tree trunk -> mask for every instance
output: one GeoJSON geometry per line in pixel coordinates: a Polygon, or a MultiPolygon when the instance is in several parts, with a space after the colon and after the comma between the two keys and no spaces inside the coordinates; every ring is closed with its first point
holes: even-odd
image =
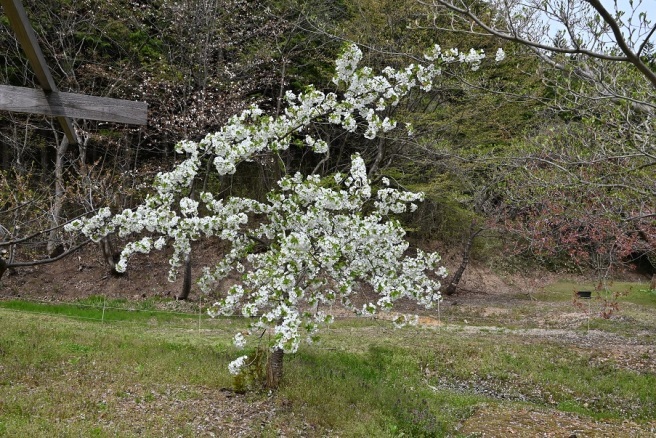
{"type": "Polygon", "coordinates": [[[101,239],[99,243],[105,260],[110,269],[110,273],[114,275],[120,275],[122,274],[116,271],[116,264],[120,256],[120,254],[116,251],[114,243],[110,234],[101,239]]]}
{"type": "MultiPolygon", "coordinates": [[[[185,255],[185,262],[184,275],[182,289],[176,298],[179,300],[184,300],[188,299],[190,292],[192,280],[191,261],[191,247],[190,252],[185,255]]],[[[189,193],[189,198],[193,200],[195,197],[195,179],[191,185],[189,193]]]]}
{"type": "Polygon", "coordinates": [[[7,262],[4,259],[0,258],[0,279],[2,279],[2,275],[3,277],[5,271],[7,270],[8,266],[7,262]]]}
{"type": "Polygon", "coordinates": [[[63,166],[64,156],[67,151],[69,143],[67,137],[63,136],[62,140],[59,146],[56,150],[55,175],[55,190],[53,204],[50,214],[51,216],[51,230],[47,244],[47,253],[51,258],[63,252],[63,248],[58,247],[62,244],[59,241],[60,228],[56,228],[59,224],[59,218],[63,204],[64,193],[65,191],[63,173],[63,166]]]}
{"type": "Polygon", "coordinates": [[[269,356],[267,360],[267,365],[266,369],[267,373],[266,380],[266,387],[270,389],[276,389],[278,388],[283,375],[283,362],[284,352],[281,348],[276,348],[269,356]]]}
{"type": "Polygon", "coordinates": [[[178,300],[185,300],[189,298],[192,280],[191,261],[191,252],[185,256],[185,265],[183,283],[182,289],[180,293],[177,297],[178,300]]]}
{"type": "Polygon", "coordinates": [[[652,276],[650,284],[650,290],[656,290],[656,274],[655,272],[652,276]]]}
{"type": "Polygon", "coordinates": [[[456,291],[459,283],[463,274],[467,267],[469,262],[470,254],[473,242],[476,237],[482,230],[482,228],[474,231],[475,221],[472,221],[469,234],[463,250],[462,259],[460,266],[449,280],[449,284],[445,290],[445,295],[453,295],[456,291]]]}

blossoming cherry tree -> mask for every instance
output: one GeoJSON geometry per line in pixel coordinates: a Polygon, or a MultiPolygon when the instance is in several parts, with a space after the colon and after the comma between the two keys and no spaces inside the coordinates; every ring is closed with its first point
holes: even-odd
{"type": "MultiPolygon", "coordinates": [[[[466,54],[453,50],[443,52],[438,45],[425,55],[428,65],[413,64],[399,70],[388,67],[378,76],[368,67],[358,67],[362,52],[351,44],[337,60],[333,82],[343,90],[342,94],[325,93],[310,87],[298,95],[286,92],[287,108],[281,116],[271,117],[255,106],[234,117],[218,132],[209,134],[199,142],[181,141],[176,149],[187,157],[170,172],[157,174],[153,191],[140,206],[113,215],[106,207],[93,217],[77,220],[68,226],[68,231],[78,231],[97,241],[112,232],[124,238],[140,235],[125,245],[116,269],[125,271],[130,256],[136,252],[146,253],[169,245],[173,247],[169,277],[175,279],[182,260],[191,252],[191,243],[203,237],[217,237],[229,243],[229,251],[214,265],[205,267],[198,283],[203,292],[211,294],[225,277],[234,272],[241,274],[242,282],[231,287],[210,309],[211,315],[230,315],[238,313],[254,319],[247,334],[262,333],[266,330],[272,333],[268,369],[268,386],[276,387],[281,377],[283,353],[296,352],[302,339],[314,341],[320,324],[332,321],[331,310],[337,305],[364,316],[391,309],[395,301],[406,297],[429,309],[440,299],[440,279],[446,275],[438,254],[418,251],[409,256],[404,230],[393,215],[415,210],[423,195],[395,189],[385,177],[380,187],[372,187],[362,157],[353,155],[349,174],[326,177],[297,174],[283,177],[263,201],[235,196],[219,199],[209,192],[200,193],[199,201],[186,196],[204,161],[210,159],[219,175],[236,173],[239,163],[266,151],[283,151],[299,138],[317,154],[327,153],[329,146],[326,141],[308,134],[310,125],[318,122],[335,124],[350,132],[362,129],[365,138],[371,139],[396,127],[396,122],[380,115],[390,106],[395,106],[414,88],[430,90],[434,79],[445,65],[458,61],[477,69],[484,57],[483,52],[473,50],[466,54]],[[352,298],[366,284],[378,297],[355,307],[352,298]],[[263,219],[254,225],[251,220],[255,215],[263,219]]],[[[236,374],[248,361],[248,356],[241,356],[229,365],[230,372],[236,374]]],[[[247,339],[241,332],[234,337],[235,346],[244,347],[247,339]]],[[[412,320],[401,315],[393,323],[402,325],[412,320]]]]}

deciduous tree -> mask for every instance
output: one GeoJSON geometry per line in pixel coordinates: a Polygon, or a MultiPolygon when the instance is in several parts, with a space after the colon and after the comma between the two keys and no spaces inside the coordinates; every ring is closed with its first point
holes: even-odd
{"type": "MultiPolygon", "coordinates": [[[[343,89],[341,94],[321,92],[311,87],[298,94],[288,91],[285,96],[287,107],[278,117],[267,116],[259,107],[253,107],[234,117],[218,132],[209,134],[199,142],[182,141],[176,147],[188,157],[171,171],[159,174],[154,184],[155,193],[136,208],[113,214],[107,207],[94,217],[74,221],[67,229],[78,231],[95,240],[113,232],[125,237],[146,234],[124,246],[118,266],[119,270],[125,270],[130,256],[137,252],[147,253],[169,244],[173,246],[170,277],[175,278],[183,259],[191,250],[191,242],[204,237],[215,236],[230,243],[230,251],[213,267],[207,267],[198,283],[204,291],[211,292],[215,285],[233,271],[243,274],[243,282],[232,287],[215,305],[213,314],[240,312],[245,316],[258,317],[250,332],[271,329],[273,334],[269,385],[276,386],[282,374],[282,353],[296,351],[304,331],[311,339],[319,323],[332,320],[323,310],[339,303],[366,316],[389,309],[396,300],[408,296],[427,308],[440,299],[438,278],[446,273],[437,265],[440,256],[417,251],[414,256],[407,255],[403,229],[393,215],[416,209],[415,203],[423,196],[389,187],[389,181],[383,178],[381,187],[372,187],[362,158],[354,155],[348,175],[337,174],[326,179],[316,174],[285,176],[278,182],[279,188],[269,193],[265,201],[234,196],[221,199],[209,192],[200,193],[197,201],[187,194],[205,160],[210,160],[219,176],[236,173],[241,162],[256,159],[259,154],[286,150],[293,144],[300,144],[317,154],[325,154],[330,146],[326,141],[315,136],[311,128],[316,123],[330,123],[350,132],[360,131],[367,140],[395,128],[395,122],[384,116],[386,108],[397,105],[414,87],[430,91],[435,77],[451,63],[459,61],[478,68],[485,55],[475,49],[459,57],[457,51],[442,52],[438,45],[427,54],[428,64],[413,64],[401,69],[387,68],[378,76],[368,67],[358,67],[363,53],[354,45],[347,47],[337,62],[334,83],[343,89]],[[365,303],[359,310],[353,307],[351,300],[360,283],[369,284],[378,297],[375,303],[365,303]],[[257,216],[260,222],[249,226],[249,220],[257,216]]],[[[229,367],[235,373],[247,360],[241,356],[229,367]]],[[[235,339],[238,346],[244,342],[240,333],[235,339]]]]}

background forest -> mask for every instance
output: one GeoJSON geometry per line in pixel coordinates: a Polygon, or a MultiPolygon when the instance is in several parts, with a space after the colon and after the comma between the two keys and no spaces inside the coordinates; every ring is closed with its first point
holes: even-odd
{"type": "MultiPolygon", "coordinates": [[[[380,72],[385,66],[400,67],[423,58],[424,51],[438,43],[442,48],[485,49],[487,56],[481,69],[446,68],[430,92],[414,92],[385,115],[412,126],[412,135],[397,129],[369,141],[326,124],[314,124],[315,136],[328,142],[329,153],[319,157],[300,145],[279,153],[263,152],[254,161],[242,163],[235,175],[219,177],[207,170],[194,184],[221,197],[239,193],[262,199],[281,176],[301,170],[326,175],[347,170],[352,153],[363,156],[374,185],[385,176],[397,187],[427,193],[416,213],[400,217],[416,245],[435,247],[455,260],[443,292],[453,293],[470,257],[501,270],[561,270],[610,279],[617,270],[634,269],[649,277],[656,272],[656,150],[654,144],[654,73],[653,28],[639,10],[609,17],[632,32],[627,40],[638,60],[621,58],[622,47],[606,37],[615,29],[594,27],[610,21],[575,1],[559,17],[566,25],[555,32],[530,27],[529,15],[518,29],[532,35],[542,35],[554,51],[536,49],[518,36],[490,31],[511,23],[494,2],[471,2],[469,12],[456,9],[460,3],[380,0],[251,2],[238,0],[154,1],[29,1],[24,3],[58,87],[66,91],[148,102],[148,124],[144,127],[76,120],[80,144],[67,145],[56,121],[41,116],[0,112],[0,238],[5,268],[45,262],[69,253],[85,241],[83,237],[62,231],[66,222],[108,206],[115,212],[134,206],[149,192],[153,177],[185,158],[172,150],[181,139],[197,140],[218,129],[231,117],[255,102],[274,116],[284,111],[286,90],[301,91],[311,83],[320,90],[339,91],[330,81],[336,59],[346,41],[356,42],[365,53],[363,63],[380,72]],[[505,60],[496,64],[492,58],[499,47],[506,52],[505,60]],[[474,28],[468,13],[480,18],[482,27],[474,28]]],[[[35,87],[35,79],[5,16],[0,16],[0,84],[35,87]]],[[[121,242],[110,236],[101,245],[111,269],[121,242]]]]}

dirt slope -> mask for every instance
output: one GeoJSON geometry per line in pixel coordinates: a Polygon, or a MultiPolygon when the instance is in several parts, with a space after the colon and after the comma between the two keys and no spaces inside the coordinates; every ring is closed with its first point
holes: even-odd
{"type": "MultiPolygon", "coordinates": [[[[131,258],[127,273],[122,276],[111,275],[103,262],[99,248],[94,245],[89,245],[77,253],[56,263],[18,269],[13,272],[7,272],[0,287],[0,298],[15,297],[53,301],[69,301],[92,295],[105,295],[112,298],[138,299],[156,296],[174,298],[183,285],[180,277],[173,283],[168,281],[169,259],[171,251],[154,252],[148,255],[137,254],[131,258]]],[[[501,295],[520,291],[529,292],[543,286],[550,278],[543,276],[531,278],[519,276],[511,276],[501,277],[482,267],[469,266],[461,282],[462,292],[467,293],[501,295]]],[[[223,250],[218,244],[211,242],[200,242],[194,248],[192,262],[194,279],[200,275],[202,265],[218,260],[223,250]]],[[[445,265],[451,270],[455,269],[457,261],[445,258],[445,265]]],[[[195,285],[192,289],[192,301],[200,292],[195,285]]]]}

